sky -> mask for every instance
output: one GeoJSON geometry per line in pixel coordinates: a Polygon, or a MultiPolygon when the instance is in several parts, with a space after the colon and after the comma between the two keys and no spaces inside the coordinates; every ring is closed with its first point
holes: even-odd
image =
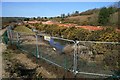
{"type": "Polygon", "coordinates": [[[78,11],[80,12],[85,11],[89,9],[100,8],[106,6],[112,5],[115,2],[2,2],[2,16],[5,17],[39,17],[37,16],[42,17],[51,17],[58,16],[64,13],[66,14],[69,13],[73,13],[74,11],[78,11]]]}
{"type": "Polygon", "coordinates": [[[118,2],[120,0],[0,0],[3,2],[118,2]]]}

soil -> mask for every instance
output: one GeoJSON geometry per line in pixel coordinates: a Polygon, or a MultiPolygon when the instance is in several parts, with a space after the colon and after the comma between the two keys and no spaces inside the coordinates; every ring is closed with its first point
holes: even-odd
{"type": "MultiPolygon", "coordinates": [[[[34,40],[32,41],[23,42],[21,46],[27,50],[28,51],[30,52],[25,52],[18,50],[16,46],[14,45],[10,46],[10,45],[6,48],[8,49],[4,51],[3,56],[4,60],[3,58],[4,70],[3,71],[4,78],[31,78],[29,77],[34,78],[63,78],[61,79],[68,78],[75,78],[76,76],[71,72],[60,67],[59,67],[47,62],[44,60],[40,58],[39,59],[35,57],[35,56],[31,54],[33,50],[34,53],[36,49],[36,41],[34,40]],[[30,75],[29,74],[27,75],[20,75],[25,72],[21,72],[20,68],[19,67],[19,66],[23,66],[21,67],[22,71],[23,69],[27,71],[35,70],[34,74],[30,75]]],[[[69,59],[68,62],[71,69],[71,65],[72,67],[74,66],[70,63],[73,63],[73,58],[69,55],[63,54],[62,55],[58,54],[59,53],[54,50],[53,51],[53,47],[51,47],[48,45],[42,42],[40,42],[38,46],[40,49],[39,53],[42,53],[43,57],[47,57],[48,59],[48,55],[53,57],[50,57],[52,60],[60,62],[60,65],[62,60],[63,61],[64,61],[65,55],[66,55],[67,59],[69,59]]],[[[80,75],[76,77],[80,77],[84,78],[87,76],[83,75],[80,75]]],[[[82,68],[83,67],[79,68],[82,69],[82,68]]],[[[62,62],[62,64],[64,63],[62,62]]]]}
{"type": "MultiPolygon", "coordinates": [[[[66,71],[62,68],[60,68],[56,66],[46,62],[47,61],[41,60],[37,60],[36,57],[32,55],[30,55],[27,53],[17,50],[17,47],[15,45],[11,45],[7,46],[7,50],[6,48],[6,44],[5,46],[2,42],[0,45],[0,53],[2,58],[1,57],[0,59],[2,59],[1,61],[2,67],[1,66],[2,72],[1,71],[2,75],[2,78],[20,78],[24,77],[20,75],[20,70],[19,72],[18,68],[21,64],[25,69],[32,69],[36,68],[36,71],[34,75],[31,76],[36,77],[40,78],[38,77],[42,78],[40,77],[47,78],[63,78],[67,77],[68,78],[72,78],[74,77],[73,73],[70,72],[66,70],[66,71]],[[36,62],[37,61],[37,64],[36,62]]],[[[1,36],[5,30],[5,29],[1,31],[0,32],[1,36]]],[[[45,44],[41,44],[46,46],[48,45],[45,44]]]]}
{"type": "MultiPolygon", "coordinates": [[[[6,78],[6,77],[8,78],[12,78],[10,77],[15,78],[19,78],[24,77],[20,75],[18,69],[17,70],[18,65],[24,65],[25,68],[30,69],[36,68],[36,71],[34,75],[31,76],[36,77],[40,78],[38,77],[42,78],[40,77],[45,78],[66,78],[64,77],[69,78],[74,78],[74,74],[68,71],[66,71],[62,68],[58,67],[46,62],[47,61],[42,60],[38,60],[37,62],[37,60],[34,56],[30,55],[27,54],[29,53],[22,52],[18,50],[15,50],[15,47],[13,46],[13,49],[9,49],[12,48],[12,46],[9,47],[8,45],[8,49],[3,53],[5,62],[6,64],[4,68],[5,70],[9,70],[5,72],[5,74],[8,73],[8,76],[6,75],[3,77],[6,78]],[[8,55],[10,56],[12,57],[8,57],[8,55]],[[11,69],[13,70],[10,70],[11,69]]],[[[27,78],[29,78],[28,76],[27,78]]]]}
{"type": "MultiPolygon", "coordinates": [[[[2,52],[4,52],[6,48],[6,47],[1,41],[0,43],[0,64],[3,64],[1,65],[0,66],[0,78],[2,78],[2,73],[6,73],[5,72],[3,68],[5,64],[2,62],[2,52]]],[[[0,36],[2,36],[2,35],[5,31],[7,29],[1,29],[0,32],[0,36]]]]}

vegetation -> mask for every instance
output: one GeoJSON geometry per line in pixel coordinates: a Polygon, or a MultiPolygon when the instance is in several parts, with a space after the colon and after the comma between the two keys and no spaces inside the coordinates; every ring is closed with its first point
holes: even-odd
{"type": "MultiPolygon", "coordinates": [[[[34,18],[36,17],[30,18],[11,18],[9,21],[9,18],[4,18],[3,23],[4,24],[10,23],[13,22],[18,22],[22,20],[23,21],[37,20],[42,21],[47,21],[49,20],[56,21],[64,23],[72,23],[80,25],[89,25],[96,26],[100,25],[104,27],[105,27],[105,29],[98,31],[90,31],[78,28],[73,27],[75,26],[68,28],[63,26],[59,27],[58,25],[46,25],[39,23],[31,24],[31,27],[30,25],[26,24],[25,26],[18,26],[13,30],[20,32],[33,33],[31,29],[30,29],[33,25],[37,30],[45,32],[46,34],[50,34],[52,36],[60,37],[69,39],[73,40],[88,41],[98,41],[115,42],[120,42],[120,32],[118,32],[116,31],[116,27],[119,27],[118,16],[118,8],[116,7],[111,6],[109,7],[104,7],[99,9],[95,9],[84,11],[86,12],[79,13],[79,11],[75,11],[75,12],[71,14],[69,12],[67,15],[63,14],[61,14],[61,16],[46,18],[48,17],[42,17],[34,18]]],[[[91,48],[94,54],[94,56],[103,54],[103,60],[101,60],[106,67],[109,67],[113,69],[120,69],[120,51],[119,49],[120,45],[116,44],[91,44],[92,47],[91,48]]]]}
{"type": "Polygon", "coordinates": [[[45,31],[45,33],[50,34],[52,36],[56,36],[60,37],[62,36],[64,38],[73,39],[73,40],[75,39],[80,40],[95,41],[102,41],[115,42],[119,42],[119,38],[120,34],[119,32],[116,32],[115,28],[110,27],[106,27],[106,29],[98,31],[94,31],[88,32],[90,31],[79,28],[75,28],[74,26],[69,28],[63,27],[62,26],[60,27],[57,25],[48,25],[38,24],[34,24],[32,25],[36,27],[36,29],[38,29],[40,31],[45,31]]]}
{"type": "Polygon", "coordinates": [[[32,30],[24,26],[18,26],[13,30],[20,32],[32,33],[33,34],[32,30]]]}
{"type": "MultiPolygon", "coordinates": [[[[120,33],[118,32],[116,32],[115,28],[110,27],[106,27],[106,29],[98,31],[92,31],[90,32],[87,30],[82,29],[78,28],[78,29],[74,27],[67,28],[65,27],[60,27],[56,25],[48,25],[38,24],[34,24],[32,25],[36,27],[36,29],[39,29],[37,30],[42,31],[53,36],[61,37],[74,40],[87,41],[100,41],[115,42],[119,42],[120,38],[119,40],[120,33]]],[[[96,61],[97,60],[95,56],[103,55],[102,56],[101,60],[100,58],[101,66],[102,64],[104,68],[107,69],[117,70],[120,69],[120,59],[119,54],[120,50],[119,49],[120,45],[118,44],[103,44],[99,43],[95,44],[96,43],[91,43],[90,46],[88,45],[85,46],[89,46],[90,50],[92,50],[94,57],[94,61],[96,61]]]]}
{"type": "MultiPolygon", "coordinates": [[[[70,14],[69,12],[67,16],[66,14],[66,18],[64,14],[64,20],[62,20],[62,23],[72,23],[80,25],[86,25],[99,26],[97,25],[106,26],[114,26],[115,27],[116,26],[117,27],[119,23],[118,21],[118,17],[119,15],[118,14],[119,8],[118,8],[114,6],[109,6],[111,7],[105,7],[97,9],[96,8],[94,9],[88,10],[84,12],[79,13],[79,11],[75,11],[74,13],[70,14]]],[[[62,19],[59,19],[62,17],[57,17],[59,18],[52,18],[53,21],[54,19],[58,21],[62,19]]]]}
{"type": "Polygon", "coordinates": [[[24,17],[2,17],[2,25],[4,25],[16,22],[20,22],[24,20],[24,17]]]}
{"type": "Polygon", "coordinates": [[[29,21],[35,20],[42,21],[47,21],[49,20],[56,21],[64,23],[72,23],[80,25],[86,25],[99,26],[97,25],[106,26],[111,26],[115,27],[116,25],[116,28],[119,24],[118,19],[119,14],[118,16],[119,11],[119,7],[112,5],[112,6],[100,8],[91,9],[80,13],[79,11],[74,11],[73,13],[61,14],[61,16],[51,17],[39,17],[35,18],[35,17],[30,18],[20,17],[2,17],[2,23],[3,25],[13,22],[29,21]]]}
{"type": "Polygon", "coordinates": [[[104,7],[100,10],[99,14],[98,21],[100,25],[105,25],[103,26],[108,25],[109,25],[108,22],[109,24],[110,15],[116,12],[117,10],[117,9],[113,7],[109,7],[109,8],[104,7]]]}

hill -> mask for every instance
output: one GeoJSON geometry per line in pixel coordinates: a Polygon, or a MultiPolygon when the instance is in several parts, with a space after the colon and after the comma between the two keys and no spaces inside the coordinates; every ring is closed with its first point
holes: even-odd
{"type": "Polygon", "coordinates": [[[83,12],[79,13],[79,11],[75,11],[75,12],[71,14],[69,12],[67,15],[63,14],[61,14],[61,16],[54,17],[47,20],[57,21],[63,23],[72,23],[80,25],[86,25],[97,26],[101,25],[102,26],[118,26],[118,16],[119,8],[112,6],[109,7],[97,8],[88,10],[83,12]],[[105,24],[102,24],[103,21],[105,24]],[[102,21],[102,22],[99,21],[103,20],[102,21]]]}
{"type": "Polygon", "coordinates": [[[18,32],[22,32],[34,34],[31,29],[28,28],[24,26],[17,26],[14,30],[18,32]]]}
{"type": "MultiPolygon", "coordinates": [[[[4,26],[8,24],[16,22],[14,23],[19,22],[20,22],[24,20],[24,17],[2,17],[2,25],[4,26]]],[[[1,17],[0,16],[0,18],[1,18],[1,17]]]]}

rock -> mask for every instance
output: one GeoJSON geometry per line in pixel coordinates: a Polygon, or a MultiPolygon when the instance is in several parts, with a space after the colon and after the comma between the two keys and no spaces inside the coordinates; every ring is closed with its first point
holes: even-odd
{"type": "Polygon", "coordinates": [[[66,45],[63,50],[64,53],[67,54],[71,53],[74,49],[72,45],[66,45]]]}
{"type": "Polygon", "coordinates": [[[13,78],[16,78],[17,77],[17,73],[13,73],[13,78]]]}

